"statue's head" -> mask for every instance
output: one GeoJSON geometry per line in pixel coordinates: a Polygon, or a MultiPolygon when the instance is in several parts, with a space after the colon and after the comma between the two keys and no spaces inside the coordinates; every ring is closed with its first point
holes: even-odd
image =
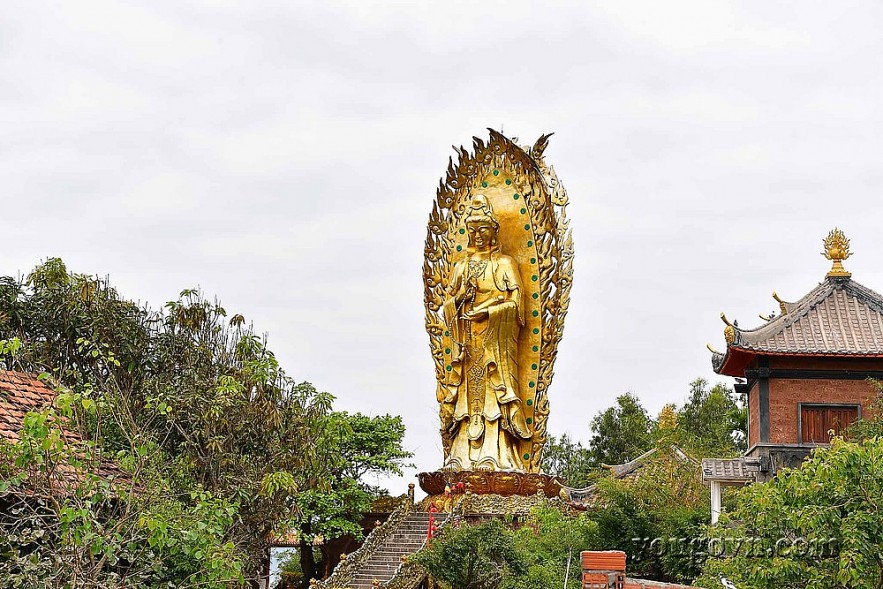
{"type": "Polygon", "coordinates": [[[485,195],[476,195],[473,199],[467,212],[465,222],[469,240],[469,247],[481,250],[498,247],[497,234],[499,227],[499,223],[494,214],[490,204],[485,195]]]}

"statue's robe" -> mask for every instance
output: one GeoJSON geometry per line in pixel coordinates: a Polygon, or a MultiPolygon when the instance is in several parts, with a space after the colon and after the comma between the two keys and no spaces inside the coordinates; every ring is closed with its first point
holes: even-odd
{"type": "Polygon", "coordinates": [[[521,280],[514,259],[493,250],[484,271],[477,277],[470,277],[469,263],[471,256],[455,264],[443,310],[452,343],[446,365],[446,374],[440,391],[443,426],[451,437],[452,442],[446,463],[448,467],[468,470],[481,468],[497,470],[527,470],[518,450],[518,441],[532,436],[525,419],[518,387],[517,349],[519,329],[524,323],[521,280]],[[465,320],[462,315],[487,304],[487,315],[479,319],[465,320]],[[462,303],[470,287],[475,292],[471,306],[462,303]]]}

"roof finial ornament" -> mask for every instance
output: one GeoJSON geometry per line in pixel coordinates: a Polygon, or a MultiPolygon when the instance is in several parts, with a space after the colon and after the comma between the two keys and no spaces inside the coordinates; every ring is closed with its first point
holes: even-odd
{"type": "Polygon", "coordinates": [[[823,241],[825,250],[822,254],[829,260],[834,261],[831,270],[827,273],[826,277],[842,277],[847,278],[851,277],[851,273],[846,271],[841,262],[849,257],[853,254],[849,249],[850,241],[840,229],[834,228],[823,241]]]}
{"type": "Polygon", "coordinates": [[[773,291],[772,296],[774,299],[779,304],[782,315],[788,315],[788,310],[786,301],[782,300],[779,296],[776,291],[773,291]]]}
{"type": "Polygon", "coordinates": [[[723,312],[720,315],[722,320],[726,325],[724,332],[725,340],[728,345],[734,344],[736,340],[736,325],[732,323],[728,320],[723,312]]]}

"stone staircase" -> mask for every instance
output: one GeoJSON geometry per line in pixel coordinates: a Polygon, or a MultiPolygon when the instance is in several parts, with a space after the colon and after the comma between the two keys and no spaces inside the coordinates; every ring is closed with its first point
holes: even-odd
{"type": "Polygon", "coordinates": [[[402,558],[413,554],[422,548],[426,539],[429,522],[429,514],[424,512],[416,512],[407,516],[394,531],[367,559],[347,586],[351,589],[371,589],[374,580],[379,580],[381,585],[386,585],[396,574],[402,563],[402,558]]]}
{"type": "MultiPolygon", "coordinates": [[[[371,589],[376,586],[385,589],[415,589],[426,577],[425,571],[415,564],[403,562],[403,558],[419,551],[424,546],[428,530],[430,513],[418,511],[410,492],[408,497],[393,512],[385,523],[371,532],[359,549],[342,560],[329,578],[322,581],[311,581],[311,589],[371,589]]],[[[449,520],[449,514],[436,514],[436,524],[440,530],[449,520]]]]}

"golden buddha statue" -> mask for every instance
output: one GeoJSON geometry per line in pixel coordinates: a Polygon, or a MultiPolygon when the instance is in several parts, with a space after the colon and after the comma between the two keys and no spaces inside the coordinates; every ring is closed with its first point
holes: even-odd
{"type": "Polygon", "coordinates": [[[550,135],[542,135],[530,148],[521,145],[491,129],[489,139],[473,138],[473,151],[460,147],[439,184],[428,222],[423,265],[425,323],[435,372],[441,443],[443,452],[442,469],[419,474],[421,487],[430,495],[441,495],[446,485],[464,484],[474,493],[534,495],[542,485],[550,497],[558,493],[550,477],[540,473],[550,408],[548,395],[572,285],[573,243],[565,211],[569,199],[553,168],[543,159],[550,135]]]}
{"type": "Polygon", "coordinates": [[[486,196],[476,195],[465,215],[465,227],[468,234],[467,255],[454,265],[443,306],[443,317],[452,342],[447,374],[440,384],[439,398],[442,403],[442,425],[452,441],[444,468],[451,470],[528,470],[518,450],[520,440],[530,440],[533,435],[526,422],[518,387],[518,333],[524,322],[523,290],[516,261],[502,252],[498,240],[499,223],[486,196]]]}

